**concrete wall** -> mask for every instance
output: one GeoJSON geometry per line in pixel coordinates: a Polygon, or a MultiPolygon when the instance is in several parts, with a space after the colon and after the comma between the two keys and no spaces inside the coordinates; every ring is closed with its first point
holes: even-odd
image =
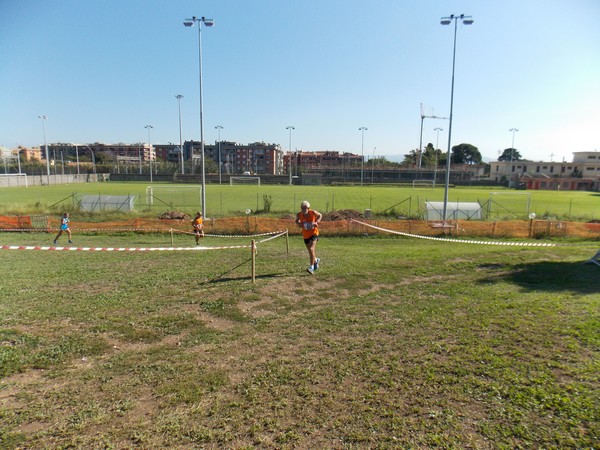
{"type": "MultiPolygon", "coordinates": [[[[51,185],[66,184],[86,183],[102,181],[107,181],[109,178],[109,174],[80,174],[50,175],[49,180],[51,185]]],[[[22,176],[17,177],[13,176],[4,176],[0,174],[0,187],[21,187],[47,185],[48,183],[48,175],[28,175],[26,178],[22,176]]]]}

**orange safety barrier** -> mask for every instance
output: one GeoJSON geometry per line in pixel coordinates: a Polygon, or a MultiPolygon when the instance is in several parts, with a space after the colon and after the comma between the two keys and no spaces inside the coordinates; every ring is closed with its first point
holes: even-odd
{"type": "MultiPolygon", "coordinates": [[[[600,223],[591,223],[541,220],[499,221],[492,222],[459,220],[446,222],[445,226],[439,223],[415,220],[381,220],[360,218],[361,221],[386,229],[412,234],[427,236],[509,238],[551,238],[556,237],[573,238],[600,239],[600,223]]],[[[301,230],[295,225],[293,215],[282,218],[273,218],[249,215],[251,216],[205,219],[204,224],[205,234],[224,235],[250,235],[288,229],[291,235],[301,234],[301,230]]],[[[71,219],[71,229],[75,232],[158,232],[192,233],[191,220],[171,220],[134,218],[129,220],[102,222],[81,222],[75,214],[71,219]]],[[[343,220],[321,221],[320,228],[323,235],[354,235],[375,234],[385,235],[384,231],[378,231],[343,218],[343,220]]],[[[48,218],[48,228],[33,228],[30,216],[0,216],[0,231],[56,231],[60,224],[60,218],[48,218]]]]}

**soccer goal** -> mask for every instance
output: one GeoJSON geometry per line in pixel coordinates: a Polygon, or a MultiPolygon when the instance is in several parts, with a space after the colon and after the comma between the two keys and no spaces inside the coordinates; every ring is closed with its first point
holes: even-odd
{"type": "Polygon", "coordinates": [[[531,199],[531,195],[527,192],[490,192],[487,204],[487,218],[507,216],[506,217],[526,218],[530,215],[531,199]]]}
{"type": "Polygon", "coordinates": [[[0,174],[0,187],[22,187],[20,186],[28,187],[28,183],[27,174],[23,173],[16,173],[14,174],[0,174]]]}
{"type": "Polygon", "coordinates": [[[173,208],[177,207],[186,208],[184,207],[198,208],[202,203],[202,186],[198,185],[151,185],[146,188],[146,205],[152,207],[155,203],[173,208]]]}
{"type": "Polygon", "coordinates": [[[433,180],[415,179],[417,180],[413,180],[412,185],[413,188],[421,186],[422,187],[431,187],[431,188],[435,187],[435,181],[433,180]]]}
{"type": "Polygon", "coordinates": [[[231,177],[230,178],[230,185],[255,185],[260,186],[261,182],[261,181],[260,177],[254,176],[233,176],[231,177]]]}

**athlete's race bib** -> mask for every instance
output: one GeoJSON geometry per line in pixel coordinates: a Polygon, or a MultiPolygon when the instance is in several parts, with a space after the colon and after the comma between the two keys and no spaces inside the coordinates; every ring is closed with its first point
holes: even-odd
{"type": "Polygon", "coordinates": [[[316,227],[315,226],[314,222],[303,222],[304,229],[308,230],[312,230],[316,227]]]}

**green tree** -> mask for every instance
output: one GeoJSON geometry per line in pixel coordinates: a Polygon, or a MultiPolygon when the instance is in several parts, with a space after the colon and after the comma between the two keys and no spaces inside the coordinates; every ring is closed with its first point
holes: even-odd
{"type": "Polygon", "coordinates": [[[478,164],[482,162],[482,157],[477,147],[470,144],[463,143],[453,147],[452,148],[451,160],[452,164],[478,164]]]}
{"type": "Polygon", "coordinates": [[[518,161],[522,160],[522,156],[520,154],[516,149],[512,148],[508,148],[503,151],[503,153],[498,157],[498,161],[518,161]]]}
{"type": "Polygon", "coordinates": [[[401,165],[406,166],[416,165],[418,160],[419,150],[417,149],[413,149],[415,150],[411,150],[409,154],[405,154],[404,156],[404,160],[402,161],[401,165]]]}
{"type": "Polygon", "coordinates": [[[442,159],[442,151],[438,149],[435,149],[432,143],[429,143],[425,149],[423,153],[422,162],[422,166],[427,167],[433,167],[437,164],[439,166],[442,159]]]}

